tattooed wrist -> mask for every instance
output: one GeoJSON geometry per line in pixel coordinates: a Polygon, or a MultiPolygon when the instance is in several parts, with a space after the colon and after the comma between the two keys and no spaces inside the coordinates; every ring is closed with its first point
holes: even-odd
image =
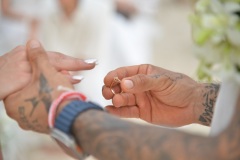
{"type": "Polygon", "coordinates": [[[220,86],[220,84],[216,84],[210,83],[208,84],[203,84],[202,87],[200,95],[200,99],[198,103],[197,109],[199,113],[197,118],[198,120],[198,122],[197,123],[208,126],[212,125],[211,124],[214,112],[214,109],[218,94],[220,86]]]}

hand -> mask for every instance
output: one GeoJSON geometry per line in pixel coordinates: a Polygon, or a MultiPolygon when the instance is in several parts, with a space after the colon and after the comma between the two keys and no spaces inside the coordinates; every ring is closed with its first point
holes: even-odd
{"type": "Polygon", "coordinates": [[[47,53],[43,49],[38,41],[30,41],[27,46],[27,56],[31,66],[32,72],[29,84],[21,90],[7,97],[4,101],[5,107],[6,107],[6,111],[9,116],[17,121],[20,127],[27,130],[31,130],[44,133],[48,133],[49,131],[48,125],[47,121],[49,108],[53,100],[57,98],[63,91],[58,91],[57,88],[60,85],[70,88],[74,88],[67,78],[53,67],[48,59],[47,53]]]}
{"type": "Polygon", "coordinates": [[[137,13],[138,11],[137,9],[131,1],[125,0],[117,0],[116,3],[116,8],[118,12],[122,13],[125,17],[129,18],[137,13]]]}
{"type": "Polygon", "coordinates": [[[195,104],[198,98],[200,84],[183,74],[173,72],[157,67],[150,65],[138,65],[140,66],[123,67],[115,70],[108,73],[104,80],[105,86],[103,86],[103,95],[107,100],[112,99],[113,106],[107,106],[106,109],[111,113],[118,116],[128,118],[139,118],[151,123],[164,125],[171,126],[180,126],[190,124],[196,122],[195,109],[195,104]],[[110,86],[114,78],[114,77],[118,77],[121,81],[120,85],[116,85],[113,89],[118,93],[120,90],[120,86],[123,92],[120,94],[113,94],[110,88],[110,86]]]}
{"type": "MultiPolygon", "coordinates": [[[[31,76],[31,67],[29,62],[27,58],[26,50],[26,46],[18,46],[18,47],[0,57],[0,89],[1,87],[0,96],[0,100],[4,99],[6,96],[20,90],[24,87],[30,82],[31,76]]],[[[63,54],[55,52],[47,52],[49,60],[52,66],[54,66],[57,71],[62,71],[65,75],[69,71],[73,71],[86,70],[91,69],[95,67],[95,63],[87,63],[83,60],[81,60],[67,56],[63,54]]],[[[73,84],[80,82],[75,80],[69,75],[66,75],[73,84]]]]}

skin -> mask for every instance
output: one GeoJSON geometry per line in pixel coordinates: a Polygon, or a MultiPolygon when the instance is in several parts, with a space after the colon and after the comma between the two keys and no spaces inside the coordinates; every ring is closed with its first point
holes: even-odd
{"type": "MultiPolygon", "coordinates": [[[[1,100],[7,97],[6,96],[11,94],[22,89],[30,82],[31,78],[32,69],[27,57],[26,48],[25,46],[18,46],[18,47],[0,57],[0,86],[1,90],[0,95],[0,100],[1,100]]],[[[79,81],[73,80],[69,74],[68,75],[68,71],[72,71],[87,70],[91,69],[95,67],[94,63],[89,64],[84,62],[84,60],[82,60],[74,58],[55,52],[47,52],[47,56],[50,62],[50,63],[56,70],[61,72],[68,78],[71,83],[79,83],[79,81]]]]}
{"type": "Polygon", "coordinates": [[[189,77],[183,74],[169,71],[162,68],[151,65],[136,65],[138,66],[122,67],[108,73],[104,80],[105,85],[103,87],[103,96],[108,100],[112,99],[113,106],[107,106],[106,108],[109,113],[126,118],[139,118],[151,123],[159,125],[174,126],[180,126],[195,123],[197,123],[209,126],[211,123],[214,106],[219,88],[219,84],[210,84],[198,83],[189,77]],[[120,86],[123,93],[119,94],[113,94],[110,87],[114,77],[118,77],[121,81],[120,84],[116,84],[112,89],[119,93],[120,86]],[[127,88],[130,82],[133,86],[131,88],[127,88]]]}
{"type": "Polygon", "coordinates": [[[216,137],[204,137],[188,134],[174,130],[159,127],[147,126],[126,122],[106,113],[92,110],[84,113],[79,116],[75,122],[73,128],[73,133],[85,152],[93,155],[100,160],[109,160],[113,159],[118,160],[128,159],[137,160],[160,160],[203,160],[207,159],[216,160],[235,160],[240,159],[240,119],[239,115],[240,111],[240,102],[238,102],[236,108],[236,112],[230,125],[226,130],[216,137]]]}
{"type": "MultiPolygon", "coordinates": [[[[65,76],[59,71],[58,71],[53,67],[48,59],[48,56],[46,52],[43,48],[31,48],[29,43],[27,49],[27,57],[29,61],[32,72],[30,80],[27,86],[21,90],[7,97],[4,101],[6,107],[6,111],[9,116],[18,121],[20,126],[24,129],[28,129],[43,133],[48,133],[49,129],[47,123],[47,118],[50,105],[53,100],[60,95],[63,91],[57,91],[58,84],[64,84],[64,86],[73,89],[72,85],[66,76],[65,76]],[[39,113],[46,113],[44,114],[37,114],[39,113]],[[51,81],[48,80],[51,79],[51,81]]],[[[40,45],[40,43],[36,41],[31,41],[32,43],[31,45],[34,46],[34,43],[40,45]]]]}
{"type": "Polygon", "coordinates": [[[137,14],[138,10],[137,9],[132,2],[131,2],[127,0],[116,0],[116,9],[119,13],[123,14],[126,18],[131,18],[131,16],[135,16],[133,15],[137,14]]]}
{"type": "Polygon", "coordinates": [[[59,0],[59,3],[62,9],[67,17],[70,18],[76,9],[79,2],[77,1],[79,0],[59,0]]]}
{"type": "Polygon", "coordinates": [[[15,11],[12,7],[13,6],[11,6],[13,2],[11,1],[13,0],[1,0],[1,9],[2,15],[8,18],[18,21],[27,21],[27,23],[29,26],[30,27],[28,37],[30,38],[28,39],[34,38],[35,35],[37,30],[38,24],[39,23],[37,18],[30,16],[32,15],[27,15],[23,14],[20,12],[15,11]]]}
{"type": "MultiPolygon", "coordinates": [[[[79,145],[82,147],[83,151],[94,156],[100,160],[126,160],[130,159],[135,160],[143,160],[147,159],[152,160],[203,160],[207,159],[216,160],[235,160],[240,159],[240,119],[239,115],[240,111],[240,97],[239,101],[236,105],[236,110],[231,123],[225,131],[215,137],[204,137],[193,135],[178,131],[154,126],[143,125],[127,122],[105,112],[91,110],[84,112],[78,116],[73,125],[72,131],[79,145]]],[[[28,55],[33,71],[31,83],[25,88],[17,93],[13,94],[6,98],[4,102],[6,106],[7,113],[16,119],[20,126],[26,129],[38,131],[42,128],[47,130],[48,126],[46,122],[48,113],[46,109],[50,104],[45,102],[49,102],[57,98],[60,93],[56,88],[57,85],[62,85],[71,88],[71,84],[67,81],[65,77],[57,71],[50,65],[45,51],[41,47],[36,49],[28,49],[28,55]],[[33,108],[33,104],[25,102],[32,97],[42,101],[36,105],[36,111],[30,116],[30,112],[33,108]],[[41,127],[35,123],[34,118],[39,120],[41,127]],[[25,113],[26,121],[21,118],[22,113],[25,113]],[[18,112],[20,108],[24,108],[25,112],[18,112]]],[[[198,103],[206,104],[206,93],[202,94],[201,88],[199,95],[203,96],[197,100],[204,100],[198,103]]],[[[59,105],[58,113],[71,101],[65,101],[59,105]]],[[[156,78],[162,81],[162,76],[156,78]]],[[[168,77],[166,82],[171,82],[168,77]]],[[[168,85],[163,83],[163,87],[168,85]]],[[[203,113],[207,112],[203,108],[203,113]]],[[[172,77],[180,77],[172,75],[172,77]]],[[[208,91],[211,90],[208,86],[208,91]]]]}
{"type": "Polygon", "coordinates": [[[17,20],[24,20],[22,19],[26,18],[26,16],[19,13],[17,13],[12,9],[11,8],[11,0],[1,0],[1,4],[2,14],[7,17],[17,20]]]}

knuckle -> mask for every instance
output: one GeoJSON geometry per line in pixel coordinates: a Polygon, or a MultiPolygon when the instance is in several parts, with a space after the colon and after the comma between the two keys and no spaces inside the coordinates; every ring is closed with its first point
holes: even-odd
{"type": "Polygon", "coordinates": [[[25,51],[26,49],[27,48],[23,45],[19,45],[13,50],[20,51],[25,51]]]}
{"type": "Polygon", "coordinates": [[[141,74],[139,75],[137,75],[136,82],[136,83],[140,85],[140,84],[144,84],[143,85],[147,83],[147,79],[145,75],[141,74]]]}

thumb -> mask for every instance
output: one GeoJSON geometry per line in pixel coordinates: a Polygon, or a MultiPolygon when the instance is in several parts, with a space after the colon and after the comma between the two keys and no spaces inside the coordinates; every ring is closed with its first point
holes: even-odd
{"type": "Polygon", "coordinates": [[[151,76],[150,75],[139,74],[137,75],[131,77],[125,78],[124,78],[121,83],[121,87],[124,92],[133,93],[139,93],[155,89],[159,88],[160,84],[159,79],[154,78],[151,76]]]}
{"type": "Polygon", "coordinates": [[[43,67],[46,68],[49,64],[48,57],[46,52],[42,46],[39,41],[35,40],[30,40],[27,44],[27,55],[28,59],[30,62],[33,70],[38,69],[43,69],[43,67]]]}

